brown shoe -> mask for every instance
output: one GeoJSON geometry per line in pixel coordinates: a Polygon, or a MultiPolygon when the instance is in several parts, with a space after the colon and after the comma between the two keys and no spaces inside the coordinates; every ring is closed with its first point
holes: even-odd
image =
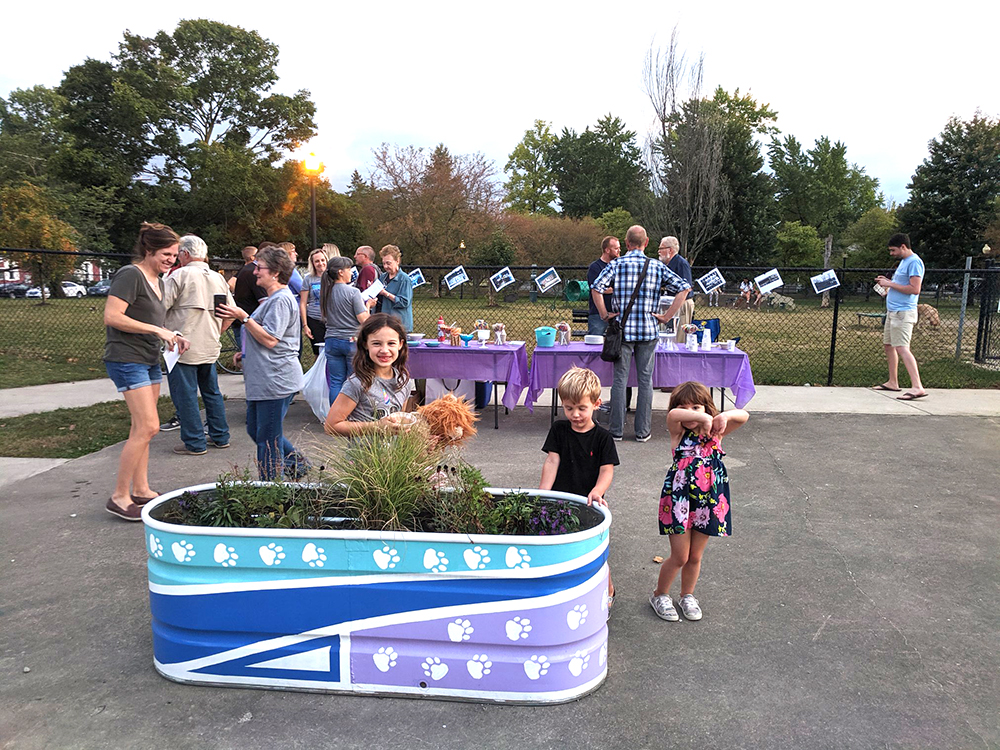
{"type": "Polygon", "coordinates": [[[106,504],[106,510],[112,514],[127,521],[141,521],[141,510],[134,502],[130,503],[128,507],[123,509],[114,503],[113,499],[109,499],[106,504]]]}
{"type": "Polygon", "coordinates": [[[207,453],[207,449],[203,449],[199,451],[187,448],[185,444],[181,444],[174,447],[173,452],[180,455],[189,455],[193,456],[204,455],[207,453]]]}
{"type": "Polygon", "coordinates": [[[151,497],[143,497],[135,495],[131,495],[131,499],[134,504],[140,507],[153,500],[159,496],[151,497]]]}

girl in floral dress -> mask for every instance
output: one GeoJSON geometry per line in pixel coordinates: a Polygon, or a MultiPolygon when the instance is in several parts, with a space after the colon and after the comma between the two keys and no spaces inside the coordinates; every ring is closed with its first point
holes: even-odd
{"type": "Polygon", "coordinates": [[[661,494],[659,513],[660,534],[669,535],[671,555],[661,566],[656,589],[650,599],[650,604],[658,616],[667,621],[679,621],[679,615],[668,592],[679,570],[681,576],[681,596],[677,603],[687,620],[700,620],[703,612],[693,594],[700,570],[703,552],[710,536],[727,536],[732,534],[728,477],[722,458],[725,454],[720,445],[722,438],[746,422],[750,416],[743,409],[736,409],[720,413],[713,403],[708,389],[700,383],[689,381],[675,388],[671,395],[667,420],[673,452],[673,462],[667,473],[661,494]]]}

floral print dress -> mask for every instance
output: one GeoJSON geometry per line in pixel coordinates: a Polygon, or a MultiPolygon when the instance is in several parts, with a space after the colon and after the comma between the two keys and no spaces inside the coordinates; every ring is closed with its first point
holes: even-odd
{"type": "Polygon", "coordinates": [[[700,436],[686,429],[674,453],[674,461],[667,473],[661,494],[659,510],[660,534],[682,534],[691,529],[712,536],[732,535],[728,475],[721,457],[725,455],[717,438],[700,436]]]}

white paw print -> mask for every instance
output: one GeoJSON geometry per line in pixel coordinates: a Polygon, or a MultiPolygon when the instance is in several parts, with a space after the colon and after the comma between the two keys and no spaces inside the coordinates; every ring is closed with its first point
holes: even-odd
{"type": "Polygon", "coordinates": [[[373,551],[373,560],[380,570],[385,570],[395,568],[397,563],[401,561],[396,549],[395,549],[386,544],[379,550],[373,551]]]}
{"type": "Polygon", "coordinates": [[[225,543],[220,543],[215,546],[213,556],[215,561],[226,567],[230,567],[235,566],[239,556],[235,551],[233,547],[228,547],[225,543]]]}
{"type": "Polygon", "coordinates": [[[307,563],[311,567],[323,567],[327,559],[324,548],[317,547],[314,543],[310,542],[305,545],[302,554],[302,561],[307,563]]]}
{"type": "Polygon", "coordinates": [[[282,547],[273,542],[265,546],[259,547],[259,554],[263,562],[269,566],[276,565],[280,565],[286,556],[282,547]]]}
{"type": "Polygon", "coordinates": [[[574,677],[579,677],[583,671],[588,667],[591,656],[583,651],[577,651],[569,662],[568,666],[569,670],[574,677]]]}
{"type": "Polygon", "coordinates": [[[163,547],[159,539],[152,534],[149,534],[149,549],[152,556],[159,558],[163,556],[163,547]]]}
{"type": "Polygon", "coordinates": [[[425,675],[436,681],[441,679],[448,673],[449,669],[447,665],[442,663],[438,657],[427,657],[421,665],[425,675]]]}
{"type": "Polygon", "coordinates": [[[460,618],[448,624],[447,631],[449,639],[453,642],[460,642],[469,640],[474,630],[469,620],[460,618]]]}
{"type": "Polygon", "coordinates": [[[528,618],[515,617],[511,620],[508,620],[505,625],[505,630],[507,637],[511,640],[516,642],[520,639],[527,639],[532,627],[528,618]]]}
{"type": "Polygon", "coordinates": [[[446,571],[449,562],[444,553],[430,548],[425,551],[423,558],[423,564],[425,568],[435,573],[446,571]]]}
{"type": "Polygon", "coordinates": [[[372,656],[375,667],[384,673],[396,665],[398,654],[392,647],[382,647],[372,656]]]}
{"type": "Polygon", "coordinates": [[[583,604],[573,606],[573,609],[567,613],[566,618],[567,624],[571,630],[575,630],[586,622],[587,615],[589,614],[587,606],[583,604]]]}
{"type": "Polygon", "coordinates": [[[523,666],[525,673],[529,679],[536,680],[547,674],[549,667],[549,660],[543,655],[532,655],[529,660],[524,662],[523,666]]]}
{"type": "Polygon", "coordinates": [[[607,643],[603,643],[601,647],[599,655],[599,665],[602,666],[604,665],[607,659],[607,651],[608,653],[607,643]]]}
{"type": "Polygon", "coordinates": [[[505,557],[505,562],[508,568],[529,568],[531,558],[527,553],[526,549],[521,549],[514,547],[509,547],[506,552],[505,557]]]}
{"type": "Polygon", "coordinates": [[[470,675],[474,679],[480,679],[491,672],[492,663],[486,654],[474,654],[473,658],[466,663],[467,669],[470,675]]]}
{"type": "Polygon", "coordinates": [[[186,562],[191,560],[196,554],[194,550],[193,544],[189,543],[182,539],[178,542],[174,542],[171,546],[171,550],[178,562],[186,562]]]}
{"type": "Polygon", "coordinates": [[[464,561],[470,570],[480,570],[485,569],[491,560],[488,549],[476,546],[470,549],[466,549],[463,554],[464,561]]]}

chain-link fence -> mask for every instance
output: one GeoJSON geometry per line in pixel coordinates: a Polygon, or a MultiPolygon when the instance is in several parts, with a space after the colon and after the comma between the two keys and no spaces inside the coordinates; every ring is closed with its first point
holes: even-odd
{"type": "MultiPolygon", "coordinates": [[[[758,299],[755,290],[748,301],[739,294],[740,279],[756,277],[770,268],[720,268],[727,283],[715,300],[696,292],[695,320],[718,319],[721,339],[739,338],[739,347],[748,353],[756,383],[869,386],[886,380],[882,335],[885,301],[873,290],[874,276],[889,269],[835,269],[841,287],[830,290],[827,302],[814,291],[809,279],[824,269],[778,268],[784,286],[758,299]]],[[[926,386],[955,388],[1000,387],[1000,315],[997,311],[1000,268],[978,269],[928,269],[922,286],[920,317],[911,345],[926,386]]],[[[415,289],[413,305],[414,331],[434,333],[439,316],[469,332],[477,319],[506,325],[509,340],[526,340],[530,356],[534,348],[534,328],[565,321],[581,336],[586,330],[586,267],[557,267],[559,281],[542,293],[535,282],[548,268],[510,266],[513,282],[495,292],[489,279],[499,268],[464,266],[469,279],[449,290],[447,283],[454,266],[419,268],[426,282],[415,289]]],[[[77,299],[0,299],[0,387],[105,377],[102,359],[104,340],[103,313],[105,296],[89,296],[77,299]]],[[[239,261],[209,261],[230,274],[239,268],[239,261]]],[[[312,365],[311,348],[304,346],[303,366],[312,365]]],[[[712,269],[694,268],[696,278],[712,269]]],[[[1,298],[9,284],[0,286],[1,298]]]]}

